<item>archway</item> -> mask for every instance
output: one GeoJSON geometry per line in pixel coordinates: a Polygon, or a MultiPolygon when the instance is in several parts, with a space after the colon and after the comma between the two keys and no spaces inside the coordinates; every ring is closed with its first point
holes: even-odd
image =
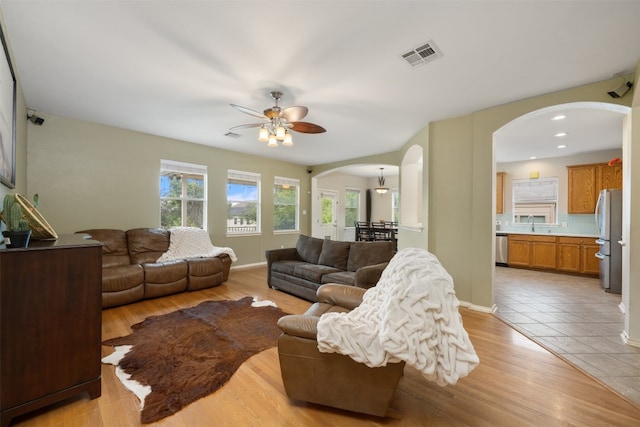
{"type": "Polygon", "coordinates": [[[394,201],[399,191],[399,166],[386,163],[360,163],[331,169],[318,174],[311,178],[311,236],[323,238],[325,235],[321,227],[322,209],[320,194],[327,191],[333,191],[337,193],[336,232],[336,240],[355,241],[355,228],[353,222],[353,218],[359,221],[365,221],[367,189],[371,192],[371,219],[377,221],[383,219],[387,221],[392,221],[394,217],[394,201]],[[378,185],[378,178],[381,172],[379,168],[384,168],[385,187],[390,189],[382,195],[372,190],[378,185]]]}

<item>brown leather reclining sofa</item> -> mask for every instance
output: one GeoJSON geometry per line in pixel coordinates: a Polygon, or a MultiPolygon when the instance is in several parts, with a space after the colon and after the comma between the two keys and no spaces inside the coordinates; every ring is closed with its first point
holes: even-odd
{"type": "Polygon", "coordinates": [[[125,231],[114,229],[94,229],[79,231],[102,243],[102,307],[107,308],[131,303],[144,299],[153,298],[186,291],[190,291],[213,287],[219,285],[228,279],[232,259],[227,254],[206,258],[194,258],[156,263],[156,260],[169,249],[170,231],[157,228],[138,228],[125,231]]]}

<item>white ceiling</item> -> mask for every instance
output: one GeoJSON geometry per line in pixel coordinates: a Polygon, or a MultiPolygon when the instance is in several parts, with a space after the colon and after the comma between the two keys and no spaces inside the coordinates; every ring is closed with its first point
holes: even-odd
{"type": "MultiPolygon", "coordinates": [[[[640,2],[636,1],[312,1],[182,1],[0,0],[8,35],[28,107],[44,114],[55,114],[306,165],[313,165],[397,150],[430,121],[449,118],[528,97],[610,78],[616,73],[632,71],[640,57],[640,2]],[[232,126],[257,120],[230,107],[231,102],[260,112],[273,105],[269,92],[275,89],[285,92],[280,106],[305,105],[310,111],[305,120],[326,127],[327,133],[314,135],[294,134],[294,147],[271,149],[258,142],[256,128],[237,131],[242,137],[235,139],[224,136],[232,126]],[[412,68],[401,58],[401,54],[432,40],[444,56],[428,64],[412,68]]],[[[542,137],[526,141],[527,148],[541,144],[542,137]]]]}

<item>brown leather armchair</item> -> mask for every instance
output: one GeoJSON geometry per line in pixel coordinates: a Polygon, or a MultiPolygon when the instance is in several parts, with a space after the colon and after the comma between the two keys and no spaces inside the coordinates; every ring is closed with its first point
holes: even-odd
{"type": "Polygon", "coordinates": [[[387,416],[391,402],[405,366],[404,362],[389,364],[385,367],[371,368],[344,355],[333,353],[322,353],[318,351],[316,338],[318,320],[323,313],[334,312],[348,312],[360,304],[366,289],[345,285],[333,284],[325,284],[317,290],[317,301],[302,315],[290,315],[282,317],[278,322],[278,326],[283,332],[278,341],[278,351],[284,387],[289,398],[382,417],[387,416]]]}

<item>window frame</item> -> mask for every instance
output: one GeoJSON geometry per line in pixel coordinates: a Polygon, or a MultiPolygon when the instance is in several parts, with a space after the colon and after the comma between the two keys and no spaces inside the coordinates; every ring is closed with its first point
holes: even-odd
{"type": "Polygon", "coordinates": [[[300,180],[296,179],[278,176],[274,176],[274,180],[273,193],[274,201],[273,228],[274,234],[295,233],[299,233],[300,228],[299,224],[300,198],[300,180]],[[278,187],[287,188],[283,186],[295,187],[295,201],[294,203],[295,209],[294,228],[286,229],[276,229],[276,206],[291,206],[288,204],[278,204],[276,201],[276,192],[278,187]]]}
{"type": "Polygon", "coordinates": [[[391,190],[392,192],[391,202],[392,214],[392,222],[399,223],[400,213],[400,193],[399,189],[396,187],[391,190]]]}
{"type": "Polygon", "coordinates": [[[513,179],[512,184],[512,223],[515,225],[527,225],[530,221],[522,222],[522,218],[532,216],[534,222],[537,217],[543,217],[545,222],[539,222],[540,225],[558,225],[559,189],[559,181],[558,177],[546,177],[544,178],[513,179]],[[552,221],[547,221],[547,217],[551,217],[552,221]]]}
{"type": "MultiPolygon", "coordinates": [[[[226,236],[238,236],[257,235],[261,234],[261,174],[258,173],[229,169],[227,170],[226,191],[226,201],[227,205],[226,224],[226,236]],[[250,202],[256,204],[256,220],[255,230],[248,230],[244,231],[240,230],[230,231],[230,221],[229,214],[230,204],[239,202],[243,202],[247,203],[247,200],[230,200],[229,195],[229,186],[234,179],[238,183],[254,183],[256,187],[256,194],[257,200],[250,202]]],[[[236,229],[240,227],[232,227],[236,229]]]]}
{"type": "Polygon", "coordinates": [[[207,166],[191,163],[182,162],[165,159],[160,159],[159,187],[160,215],[159,221],[160,227],[166,229],[174,226],[168,227],[162,224],[162,207],[163,201],[170,200],[179,200],[181,203],[181,214],[180,218],[181,226],[188,226],[187,219],[188,221],[188,202],[193,201],[202,202],[202,229],[207,231],[208,225],[208,206],[207,197],[208,179],[207,166]],[[182,185],[180,197],[162,197],[162,179],[168,173],[181,174],[181,181],[182,185]],[[188,194],[188,178],[201,178],[203,182],[203,198],[191,197],[188,194]]]}
{"type": "Polygon", "coordinates": [[[355,225],[353,221],[347,222],[347,216],[348,218],[347,211],[349,209],[354,209],[353,207],[349,207],[349,200],[348,193],[357,193],[357,206],[355,207],[356,211],[355,219],[354,221],[359,221],[361,212],[361,196],[362,192],[359,188],[355,188],[347,187],[344,194],[344,214],[345,228],[350,227],[354,229],[355,225]]]}

